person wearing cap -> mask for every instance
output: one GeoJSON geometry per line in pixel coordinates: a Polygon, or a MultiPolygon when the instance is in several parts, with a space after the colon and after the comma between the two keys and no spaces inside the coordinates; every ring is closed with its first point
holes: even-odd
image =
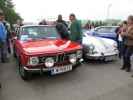
{"type": "Polygon", "coordinates": [[[71,34],[70,37],[71,40],[76,42],[82,44],[82,32],[81,23],[78,19],[77,21],[75,14],[70,14],[69,18],[71,22],[70,29],[71,34]]]}
{"type": "Polygon", "coordinates": [[[3,18],[4,15],[1,11],[0,14],[0,48],[1,62],[4,63],[5,63],[7,59],[7,31],[3,23],[4,18],[3,20],[4,16],[3,18]]]}

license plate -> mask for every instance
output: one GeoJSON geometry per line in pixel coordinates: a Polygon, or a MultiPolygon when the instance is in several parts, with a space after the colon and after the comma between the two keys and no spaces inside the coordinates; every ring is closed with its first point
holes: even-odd
{"type": "Polygon", "coordinates": [[[106,56],[105,61],[111,61],[116,59],[116,56],[109,56],[111,57],[107,57],[106,56]]]}
{"type": "Polygon", "coordinates": [[[51,70],[51,74],[54,75],[59,74],[73,70],[72,69],[72,65],[66,65],[68,66],[56,67],[51,70]]]}

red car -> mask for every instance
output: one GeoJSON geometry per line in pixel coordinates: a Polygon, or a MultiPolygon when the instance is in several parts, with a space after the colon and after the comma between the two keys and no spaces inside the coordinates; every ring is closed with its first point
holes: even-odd
{"type": "Polygon", "coordinates": [[[69,40],[62,39],[60,35],[57,31],[55,26],[33,25],[26,25],[21,27],[19,28],[21,29],[17,30],[17,37],[14,41],[13,45],[14,49],[14,55],[17,59],[19,63],[19,72],[21,77],[25,80],[30,78],[32,72],[50,72],[51,76],[52,75],[58,74],[70,71],[78,64],[82,61],[82,47],[80,44],[73,42],[69,40]]]}

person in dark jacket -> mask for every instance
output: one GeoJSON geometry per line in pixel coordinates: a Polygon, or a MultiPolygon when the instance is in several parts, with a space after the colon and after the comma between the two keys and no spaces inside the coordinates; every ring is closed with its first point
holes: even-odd
{"type": "Polygon", "coordinates": [[[47,21],[44,19],[38,24],[41,25],[47,25],[47,21]]]}
{"type": "Polygon", "coordinates": [[[126,41],[125,37],[123,37],[122,38],[121,33],[126,32],[127,26],[127,21],[123,21],[116,30],[117,36],[118,47],[119,53],[119,58],[121,59],[125,53],[125,41],[126,41]]]}
{"type": "Polygon", "coordinates": [[[77,21],[75,14],[70,14],[69,18],[71,22],[70,29],[71,34],[70,35],[71,40],[76,42],[82,44],[82,30],[81,23],[78,19],[77,21]]]}
{"type": "Polygon", "coordinates": [[[123,60],[123,65],[121,69],[123,70],[127,70],[125,71],[130,72],[131,70],[131,59],[130,59],[133,54],[133,16],[132,15],[128,17],[127,25],[128,23],[127,27],[127,31],[120,34],[126,39],[125,42],[126,48],[123,60]]]}
{"type": "Polygon", "coordinates": [[[68,28],[68,26],[66,22],[66,21],[63,20],[62,15],[58,15],[58,19],[57,19],[56,23],[63,23],[61,24],[65,25],[66,28],[68,28]]]}
{"type": "Polygon", "coordinates": [[[69,33],[67,28],[64,24],[60,23],[57,23],[56,26],[56,28],[62,39],[67,39],[68,41],[69,37],[69,33]]]}

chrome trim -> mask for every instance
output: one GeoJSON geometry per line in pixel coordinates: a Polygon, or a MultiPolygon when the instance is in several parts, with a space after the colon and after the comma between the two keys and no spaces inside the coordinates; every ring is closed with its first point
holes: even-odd
{"type": "Polygon", "coordinates": [[[25,70],[30,71],[39,71],[41,70],[45,71],[49,71],[49,69],[43,68],[44,69],[39,68],[35,68],[34,70],[34,68],[30,68],[24,67],[25,70]]]}
{"type": "MultiPolygon", "coordinates": [[[[27,71],[41,71],[41,70],[45,72],[47,71],[51,71],[52,69],[57,68],[57,66],[49,68],[41,68],[43,69],[39,68],[27,68],[25,65],[24,69],[27,71]]],[[[64,66],[68,66],[72,65],[73,68],[73,65],[71,64],[68,65],[62,65],[64,66]]]]}

